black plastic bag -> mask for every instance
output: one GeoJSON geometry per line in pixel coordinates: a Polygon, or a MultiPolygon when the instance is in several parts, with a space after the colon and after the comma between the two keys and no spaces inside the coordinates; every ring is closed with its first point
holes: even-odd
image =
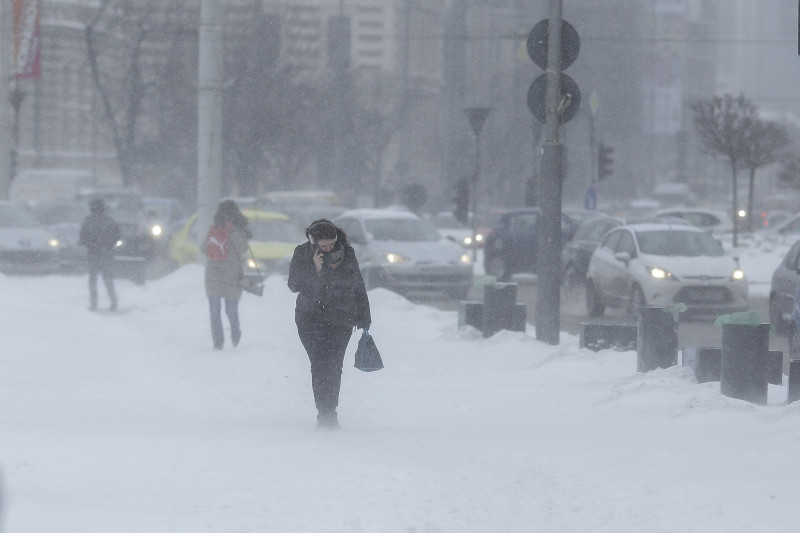
{"type": "Polygon", "coordinates": [[[355,356],[355,367],[360,370],[367,372],[380,370],[384,367],[380,353],[375,343],[373,338],[368,331],[364,330],[358,344],[355,356]]]}
{"type": "Polygon", "coordinates": [[[262,296],[264,288],[263,283],[259,280],[254,279],[250,278],[245,278],[242,282],[242,289],[247,292],[254,295],[258,296],[262,296]]]}

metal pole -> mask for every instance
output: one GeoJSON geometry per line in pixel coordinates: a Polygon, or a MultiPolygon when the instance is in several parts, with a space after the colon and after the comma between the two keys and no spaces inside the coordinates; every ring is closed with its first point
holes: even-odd
{"type": "Polygon", "coordinates": [[[475,158],[476,158],[474,175],[472,180],[470,201],[471,199],[471,209],[472,217],[467,216],[471,220],[472,236],[472,259],[474,264],[477,260],[477,244],[476,240],[477,232],[478,191],[478,186],[481,169],[480,131],[475,132],[476,144],[475,158]]]}
{"type": "MultiPolygon", "coordinates": [[[[10,2],[1,2],[0,7],[0,81],[0,102],[5,102],[10,96],[9,86],[7,82],[10,78],[9,74],[12,70],[10,60],[13,55],[12,29],[13,10],[10,2]]],[[[0,150],[0,200],[7,200],[9,196],[11,179],[10,174],[10,162],[11,150],[7,152],[0,150]]],[[[2,105],[0,109],[0,146],[8,147],[11,143],[9,138],[11,126],[9,122],[8,106],[2,105]]]]}
{"type": "Polygon", "coordinates": [[[560,101],[562,0],[550,0],[549,5],[546,105],[546,117],[544,139],[541,149],[541,190],[540,198],[541,218],[538,230],[537,296],[535,317],[536,337],[540,340],[556,346],[559,342],[560,292],[561,273],[560,267],[562,172],[563,147],[560,138],[560,116],[558,112],[560,101]]]}
{"type": "Polygon", "coordinates": [[[200,26],[199,30],[198,117],[198,216],[197,222],[198,234],[203,235],[210,225],[222,191],[222,30],[223,10],[220,0],[202,0],[200,26]]]}

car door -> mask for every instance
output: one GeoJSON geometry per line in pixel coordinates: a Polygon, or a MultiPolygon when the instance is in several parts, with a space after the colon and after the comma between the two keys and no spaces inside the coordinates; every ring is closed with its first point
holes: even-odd
{"type": "Polygon", "coordinates": [[[631,264],[636,260],[637,252],[635,242],[632,234],[627,230],[620,231],[620,237],[615,244],[614,249],[614,258],[610,284],[611,296],[614,300],[620,303],[627,302],[633,280],[631,273],[631,264]],[[627,254],[630,259],[624,260],[618,258],[618,254],[627,254]]]}
{"type": "Polygon", "coordinates": [[[509,219],[507,227],[507,234],[503,249],[506,255],[507,269],[513,272],[535,272],[537,259],[537,233],[539,212],[524,212],[515,215],[509,219]]]}
{"type": "Polygon", "coordinates": [[[594,252],[591,259],[588,274],[592,281],[597,292],[604,301],[608,301],[612,294],[611,284],[615,275],[616,268],[615,263],[618,261],[613,256],[616,245],[621,236],[621,230],[609,232],[603,239],[598,247],[594,252]]]}
{"type": "Polygon", "coordinates": [[[800,279],[800,274],[798,274],[798,268],[800,268],[800,241],[797,241],[790,249],[785,256],[773,278],[773,282],[772,291],[777,295],[778,301],[778,307],[783,314],[790,314],[793,307],[794,296],[796,288],[800,279]]]}

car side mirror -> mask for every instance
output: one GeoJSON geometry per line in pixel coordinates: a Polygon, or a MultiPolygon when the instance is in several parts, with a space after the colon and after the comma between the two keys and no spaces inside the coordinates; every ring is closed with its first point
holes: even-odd
{"type": "Polygon", "coordinates": [[[626,266],[627,266],[631,259],[631,254],[628,252],[619,252],[614,254],[614,258],[618,260],[619,261],[624,262],[626,266]]]}

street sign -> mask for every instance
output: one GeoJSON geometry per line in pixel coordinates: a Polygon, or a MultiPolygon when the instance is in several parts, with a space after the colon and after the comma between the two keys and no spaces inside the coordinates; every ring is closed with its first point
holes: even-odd
{"type": "MultiPolygon", "coordinates": [[[[530,32],[526,43],[528,54],[532,61],[538,66],[543,69],[547,69],[548,41],[548,35],[549,19],[543,19],[536,24],[530,32]]],[[[562,20],[561,41],[561,71],[570,66],[577,58],[580,48],[580,41],[578,33],[572,25],[567,22],[562,20]]]]}
{"type": "MultiPolygon", "coordinates": [[[[568,75],[560,73],[560,84],[561,104],[558,111],[560,124],[564,124],[573,118],[579,109],[581,98],[581,94],[577,83],[568,75]]],[[[528,105],[535,118],[542,123],[546,123],[546,100],[547,74],[545,73],[536,78],[529,88],[527,99],[528,105]]]]}

